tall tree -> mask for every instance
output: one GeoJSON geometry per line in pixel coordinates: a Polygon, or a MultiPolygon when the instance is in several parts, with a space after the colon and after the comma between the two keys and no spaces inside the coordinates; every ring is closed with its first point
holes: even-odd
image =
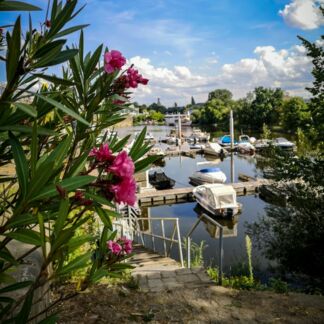
{"type": "Polygon", "coordinates": [[[283,101],[281,112],[281,119],[282,125],[285,129],[290,131],[295,132],[299,127],[305,129],[310,122],[311,121],[310,117],[310,113],[308,109],[308,106],[302,98],[297,97],[293,97],[283,101]]]}
{"type": "MultiPolygon", "coordinates": [[[[318,140],[323,142],[324,138],[324,49],[323,47],[324,35],[321,35],[321,41],[313,42],[313,43],[298,35],[298,37],[302,42],[307,51],[307,54],[312,60],[313,67],[312,72],[313,78],[314,76],[313,86],[306,88],[312,95],[310,107],[312,115],[313,124],[318,133],[318,140]]],[[[319,7],[323,15],[324,17],[324,7],[319,7]]]]}
{"type": "Polygon", "coordinates": [[[226,104],[231,102],[233,96],[231,92],[229,90],[225,89],[217,89],[209,93],[208,97],[208,101],[212,100],[213,99],[219,99],[225,103],[227,103],[226,104]]]}

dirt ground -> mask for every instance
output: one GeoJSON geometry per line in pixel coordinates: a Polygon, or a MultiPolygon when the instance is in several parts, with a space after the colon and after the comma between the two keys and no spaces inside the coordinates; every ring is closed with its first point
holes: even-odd
{"type": "Polygon", "coordinates": [[[56,310],[60,312],[60,318],[59,323],[85,323],[89,324],[96,323],[147,323],[233,323],[237,322],[246,323],[324,323],[324,297],[292,293],[284,295],[267,292],[247,291],[241,291],[214,286],[202,288],[177,290],[152,293],[147,293],[123,287],[109,287],[105,285],[98,285],[76,297],[61,304],[56,310]]]}

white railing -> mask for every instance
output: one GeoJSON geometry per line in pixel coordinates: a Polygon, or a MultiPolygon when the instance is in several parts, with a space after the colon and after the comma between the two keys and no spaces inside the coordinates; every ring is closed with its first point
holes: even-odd
{"type": "Polygon", "coordinates": [[[184,267],[184,263],[183,256],[181,239],[179,222],[178,218],[147,217],[139,217],[139,216],[135,208],[128,207],[128,216],[122,219],[126,224],[124,222],[124,226],[121,226],[122,236],[125,229],[132,233],[132,237],[133,241],[137,236],[137,241],[141,243],[145,247],[150,248],[154,251],[156,251],[156,244],[155,240],[161,240],[163,245],[163,251],[165,257],[169,257],[171,253],[172,248],[174,244],[178,244],[178,249],[181,266],[184,267]],[[166,225],[170,225],[171,222],[171,235],[167,236],[165,231],[166,225]],[[160,225],[159,230],[153,225],[157,223],[160,225]],[[151,239],[149,243],[147,238],[151,239]]]}

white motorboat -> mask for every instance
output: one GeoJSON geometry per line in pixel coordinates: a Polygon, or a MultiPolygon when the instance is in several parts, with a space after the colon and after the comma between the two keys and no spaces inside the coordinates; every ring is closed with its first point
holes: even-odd
{"type": "Polygon", "coordinates": [[[239,143],[247,142],[248,143],[254,144],[256,142],[256,138],[255,137],[251,137],[247,135],[243,134],[239,136],[239,143]]]}
{"type": "Polygon", "coordinates": [[[204,152],[205,154],[217,156],[225,155],[227,153],[225,149],[218,144],[218,143],[209,142],[205,144],[204,152]]]}
{"type": "Polygon", "coordinates": [[[277,138],[271,143],[276,147],[278,147],[284,150],[293,150],[295,148],[295,144],[284,138],[277,138]]]}
{"type": "Polygon", "coordinates": [[[210,134],[203,132],[199,129],[194,128],[192,133],[188,138],[189,140],[193,140],[195,142],[205,142],[209,141],[210,137],[210,134]]]}
{"type": "Polygon", "coordinates": [[[261,140],[257,140],[254,145],[256,150],[257,151],[261,151],[269,147],[269,146],[271,142],[270,140],[266,139],[259,139],[261,140]]]}
{"type": "Polygon", "coordinates": [[[154,148],[153,146],[147,154],[149,156],[165,156],[165,153],[163,151],[160,147],[155,146],[154,148]]]}
{"type": "Polygon", "coordinates": [[[238,146],[237,147],[238,152],[242,154],[248,154],[252,155],[254,154],[256,150],[254,146],[251,143],[247,142],[239,142],[238,146]]]}
{"type": "Polygon", "coordinates": [[[236,192],[234,188],[230,185],[216,184],[205,184],[197,187],[193,189],[193,194],[199,204],[205,209],[209,212],[214,215],[221,216],[233,216],[237,214],[240,210],[242,205],[236,201],[236,192]]]}
{"type": "Polygon", "coordinates": [[[197,144],[190,144],[189,147],[190,149],[195,150],[201,150],[205,149],[205,145],[203,144],[195,143],[197,144]]]}
{"type": "MultiPolygon", "coordinates": [[[[224,183],[226,180],[226,176],[224,172],[222,172],[220,168],[214,167],[206,167],[208,168],[203,168],[199,170],[194,172],[189,178],[192,184],[198,185],[206,183],[224,183]]],[[[202,163],[197,163],[197,165],[201,164],[202,163]]],[[[212,163],[207,163],[210,164],[212,163]]]]}

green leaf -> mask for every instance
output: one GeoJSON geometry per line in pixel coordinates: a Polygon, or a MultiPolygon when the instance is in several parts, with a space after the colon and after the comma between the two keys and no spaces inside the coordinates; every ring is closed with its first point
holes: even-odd
{"type": "Polygon", "coordinates": [[[32,198],[32,201],[42,199],[49,198],[58,195],[57,188],[56,190],[56,185],[58,185],[64,189],[69,192],[82,187],[96,180],[96,177],[92,176],[74,176],[76,177],[67,178],[56,184],[52,184],[42,189],[41,193],[36,196],[32,198]]]}
{"type": "Polygon", "coordinates": [[[105,198],[99,195],[93,193],[87,192],[85,192],[85,197],[103,205],[105,205],[110,207],[114,207],[114,206],[111,201],[109,201],[105,198]]]}
{"type": "Polygon", "coordinates": [[[70,274],[71,272],[84,267],[89,263],[91,256],[91,252],[88,252],[75,258],[60,270],[57,274],[60,276],[70,274]]]}
{"type": "Polygon", "coordinates": [[[118,152],[125,147],[125,146],[129,139],[131,135],[129,135],[119,141],[117,143],[110,147],[113,153],[114,152],[118,152]]]}
{"type": "MultiPolygon", "coordinates": [[[[27,133],[32,134],[32,127],[23,125],[7,125],[5,126],[0,126],[0,131],[10,131],[14,132],[27,133]]],[[[41,127],[38,127],[37,131],[39,135],[52,136],[58,135],[57,134],[55,131],[41,127]]]]}
{"type": "Polygon", "coordinates": [[[88,122],[82,117],[75,112],[69,108],[65,106],[59,102],[51,98],[38,94],[35,95],[37,96],[43,100],[54,106],[62,111],[67,114],[79,121],[88,126],[90,126],[89,122],[88,122]]]}
{"type": "Polygon", "coordinates": [[[78,175],[84,168],[87,161],[90,150],[87,150],[84,154],[79,157],[74,161],[72,166],[69,171],[67,175],[70,177],[72,177],[78,175]]]}
{"type": "Polygon", "coordinates": [[[19,229],[18,231],[3,234],[3,235],[11,238],[21,242],[37,246],[41,246],[41,240],[40,233],[29,229],[19,229]]]}
{"type": "Polygon", "coordinates": [[[112,224],[111,220],[109,216],[104,209],[103,209],[99,207],[95,207],[95,209],[100,218],[104,225],[105,226],[109,228],[110,229],[112,229],[112,224]]]}
{"type": "Polygon", "coordinates": [[[17,72],[19,62],[21,45],[21,21],[20,16],[19,16],[16,21],[14,27],[11,37],[8,39],[7,60],[6,64],[7,80],[7,84],[9,84],[13,81],[14,76],[17,72]]]}
{"type": "Polygon", "coordinates": [[[69,80],[59,78],[53,75],[53,76],[46,75],[42,74],[35,74],[33,75],[37,77],[53,83],[56,85],[73,86],[74,84],[75,83],[69,80]]]}
{"type": "Polygon", "coordinates": [[[70,19],[75,7],[77,3],[77,1],[69,1],[71,2],[67,2],[63,9],[59,12],[57,12],[56,16],[51,21],[52,24],[50,29],[47,35],[46,34],[47,38],[49,38],[54,37],[60,30],[70,19]]]}
{"type": "Polygon", "coordinates": [[[97,270],[90,276],[90,279],[91,283],[95,283],[99,281],[100,279],[104,277],[109,276],[109,271],[103,268],[101,268],[97,270]]]}
{"type": "Polygon", "coordinates": [[[37,11],[42,10],[41,8],[21,1],[19,1],[5,0],[0,2],[0,11],[37,11]]]}
{"type": "Polygon", "coordinates": [[[33,178],[35,174],[37,161],[38,151],[38,145],[37,126],[37,122],[35,119],[33,126],[32,134],[31,149],[31,156],[30,160],[31,168],[31,178],[33,178]]]}
{"type": "Polygon", "coordinates": [[[50,62],[45,65],[50,66],[51,66],[55,65],[60,64],[69,60],[78,54],[78,50],[76,49],[69,49],[67,50],[61,51],[56,57],[55,59],[50,61],[50,62]]]}
{"type": "Polygon", "coordinates": [[[68,243],[67,244],[69,251],[69,253],[73,252],[74,250],[78,248],[82,245],[86,243],[88,243],[94,241],[94,236],[92,235],[84,235],[82,236],[75,237],[71,239],[70,239],[68,243]]]}
{"type": "Polygon", "coordinates": [[[25,298],[24,303],[22,307],[15,320],[17,324],[18,323],[27,323],[31,310],[33,299],[34,293],[34,289],[31,289],[25,298]]]}
{"type": "Polygon", "coordinates": [[[133,156],[142,145],[144,141],[146,132],[146,128],[145,126],[137,138],[131,149],[129,153],[129,154],[133,159],[133,156]]]}
{"type": "Polygon", "coordinates": [[[37,117],[37,109],[36,107],[32,105],[19,102],[13,102],[15,103],[11,103],[19,109],[27,114],[32,117],[37,117]]]}
{"type": "Polygon", "coordinates": [[[7,224],[6,228],[10,229],[11,228],[16,228],[21,226],[25,226],[33,224],[36,224],[37,220],[33,215],[28,213],[29,214],[22,214],[16,215],[10,218],[7,224]]]}
{"type": "Polygon", "coordinates": [[[66,29],[56,34],[53,38],[53,39],[61,37],[75,32],[81,29],[85,28],[89,26],[89,24],[82,24],[84,25],[79,25],[72,27],[66,29]]]}
{"type": "Polygon", "coordinates": [[[34,282],[30,281],[23,281],[21,282],[20,282],[4,287],[0,289],[0,294],[6,293],[12,291],[18,290],[29,286],[34,282]]]}
{"type": "Polygon", "coordinates": [[[54,169],[55,161],[49,161],[45,160],[36,170],[35,175],[30,181],[28,194],[27,195],[27,199],[32,198],[36,195],[40,193],[45,185],[46,185],[48,181],[51,177],[53,173],[54,169]]]}
{"type": "Polygon", "coordinates": [[[66,158],[71,145],[73,139],[71,135],[68,135],[65,139],[61,141],[57,147],[53,150],[46,160],[47,161],[51,161],[55,162],[54,167],[55,168],[59,168],[62,164],[66,158]]]}
{"type": "Polygon", "coordinates": [[[66,42],[66,40],[58,40],[48,43],[45,44],[38,49],[33,56],[34,59],[38,59],[42,58],[50,53],[57,48],[61,49],[66,42]]]}
{"type": "Polygon", "coordinates": [[[70,205],[69,199],[62,199],[60,205],[57,219],[56,220],[54,227],[54,233],[57,235],[64,227],[66,220],[67,219],[70,205]]]}
{"type": "Polygon", "coordinates": [[[90,59],[85,65],[84,72],[84,79],[87,80],[93,72],[95,68],[99,62],[103,46],[104,45],[100,45],[95,51],[91,58],[90,59]]]}
{"type": "Polygon", "coordinates": [[[4,249],[3,247],[1,251],[0,249],[0,259],[6,260],[7,261],[13,264],[14,265],[18,265],[18,263],[14,257],[11,253],[8,248],[4,247],[4,249]]]}
{"type": "Polygon", "coordinates": [[[135,163],[135,173],[139,172],[139,171],[143,170],[160,158],[161,157],[155,156],[150,156],[145,158],[141,160],[140,160],[135,163]]]}
{"type": "Polygon", "coordinates": [[[41,245],[44,258],[46,258],[47,255],[46,250],[46,237],[45,233],[44,218],[42,214],[40,213],[38,213],[37,216],[39,227],[40,233],[41,245]]]}
{"type": "Polygon", "coordinates": [[[9,133],[9,141],[11,145],[13,155],[15,163],[17,176],[18,178],[20,189],[21,189],[22,197],[25,197],[27,193],[28,179],[28,164],[23,150],[22,147],[16,137],[11,133],[9,133]]]}

